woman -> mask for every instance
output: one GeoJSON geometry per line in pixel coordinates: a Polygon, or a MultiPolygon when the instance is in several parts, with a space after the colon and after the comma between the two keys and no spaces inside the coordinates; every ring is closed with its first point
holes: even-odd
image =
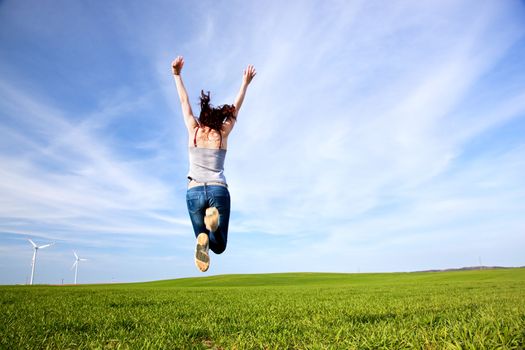
{"type": "Polygon", "coordinates": [[[230,209],[230,197],[224,171],[224,163],[227,147],[228,137],[234,126],[248,87],[256,73],[253,66],[249,65],[244,71],[241,87],[233,105],[224,105],[214,108],[210,103],[210,94],[205,94],[202,90],[200,99],[201,111],[198,120],[193,114],[187,93],[180,74],[184,64],[184,57],[178,56],[172,63],[172,70],[182,108],[183,115],[189,138],[189,160],[188,189],[186,197],[187,205],[196,238],[195,264],[203,272],[208,270],[210,262],[209,249],[219,255],[226,249],[230,209]]]}

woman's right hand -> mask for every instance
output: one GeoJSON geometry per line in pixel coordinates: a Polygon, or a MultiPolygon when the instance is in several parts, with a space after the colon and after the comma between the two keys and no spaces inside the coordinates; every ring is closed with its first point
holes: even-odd
{"type": "Polygon", "coordinates": [[[175,75],[180,75],[182,69],[184,64],[184,60],[182,56],[178,56],[175,60],[172,61],[172,73],[175,75]]]}

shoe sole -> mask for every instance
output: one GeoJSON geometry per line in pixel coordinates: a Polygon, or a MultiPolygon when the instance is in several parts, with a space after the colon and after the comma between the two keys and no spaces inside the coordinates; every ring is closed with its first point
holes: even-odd
{"type": "Polygon", "coordinates": [[[216,232],[217,229],[219,225],[219,213],[218,209],[214,207],[211,207],[206,209],[206,214],[204,218],[204,222],[207,230],[211,232],[216,232]]]}
{"type": "Polygon", "coordinates": [[[208,252],[209,241],[208,234],[202,233],[198,235],[195,256],[195,263],[197,267],[200,271],[205,272],[208,270],[210,264],[210,260],[208,252]]]}

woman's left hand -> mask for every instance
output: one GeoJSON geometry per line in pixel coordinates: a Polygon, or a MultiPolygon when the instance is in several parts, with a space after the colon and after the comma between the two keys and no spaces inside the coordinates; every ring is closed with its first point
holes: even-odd
{"type": "Polygon", "coordinates": [[[256,75],[256,71],[253,65],[248,65],[243,74],[243,81],[246,85],[250,84],[250,83],[255,75],[256,75]]]}

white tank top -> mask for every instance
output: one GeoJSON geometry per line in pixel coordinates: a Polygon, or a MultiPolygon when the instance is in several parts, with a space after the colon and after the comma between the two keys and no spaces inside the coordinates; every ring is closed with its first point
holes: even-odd
{"type": "Polygon", "coordinates": [[[203,183],[210,182],[217,182],[227,184],[224,172],[224,165],[226,154],[226,149],[214,149],[195,147],[189,147],[189,168],[188,179],[203,183]]]}

